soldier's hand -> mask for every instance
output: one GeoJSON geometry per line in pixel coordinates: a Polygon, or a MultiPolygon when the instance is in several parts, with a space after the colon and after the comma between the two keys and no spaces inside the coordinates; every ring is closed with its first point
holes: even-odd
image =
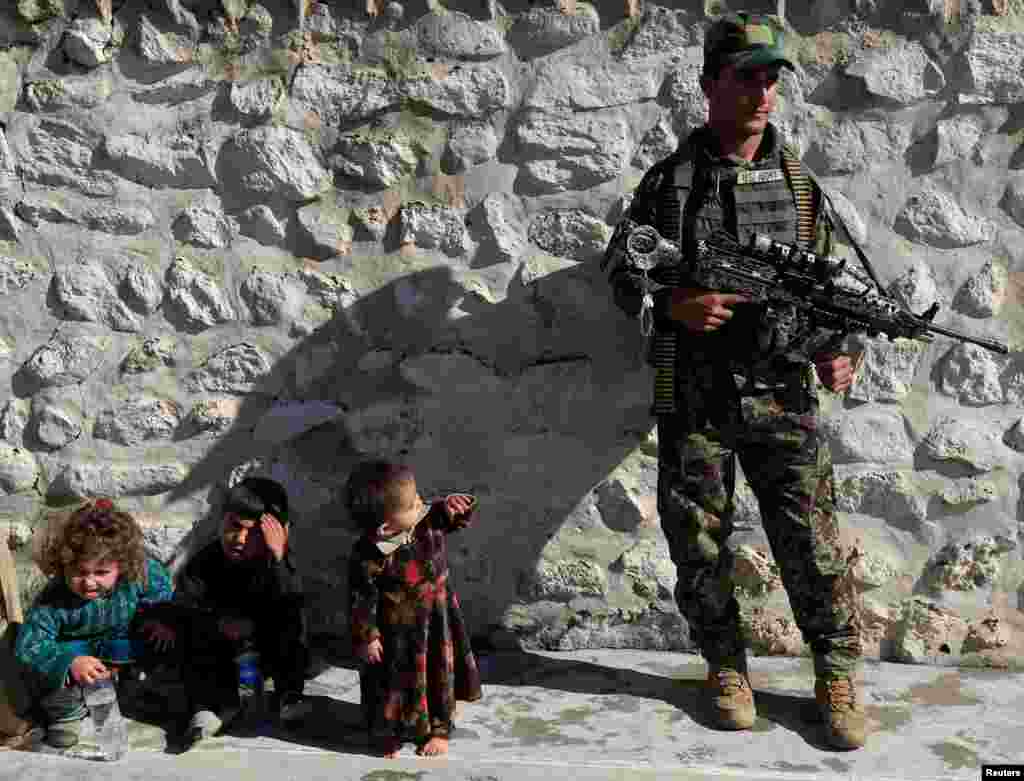
{"type": "Polygon", "coordinates": [[[855,367],[853,361],[849,355],[834,355],[815,356],[814,362],[818,376],[824,386],[835,393],[844,393],[851,385],[855,375],[855,367]]]}
{"type": "Polygon", "coordinates": [[[672,291],[669,307],[669,318],[682,324],[691,332],[711,332],[718,329],[733,317],[732,306],[750,300],[740,294],[722,293],[700,288],[677,288],[672,291]]]}

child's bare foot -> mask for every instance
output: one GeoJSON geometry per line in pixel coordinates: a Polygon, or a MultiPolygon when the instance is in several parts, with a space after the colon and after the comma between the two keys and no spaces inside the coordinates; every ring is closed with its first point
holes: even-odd
{"type": "Polygon", "coordinates": [[[398,757],[401,747],[401,741],[397,738],[382,738],[377,743],[377,748],[383,757],[389,759],[393,759],[398,757]]]}
{"type": "Polygon", "coordinates": [[[448,753],[449,738],[443,737],[433,737],[426,742],[423,746],[418,749],[417,753],[421,756],[440,756],[448,753]]]}

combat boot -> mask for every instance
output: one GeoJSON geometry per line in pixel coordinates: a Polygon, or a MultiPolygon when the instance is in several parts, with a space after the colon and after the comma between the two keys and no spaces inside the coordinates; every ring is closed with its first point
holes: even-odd
{"type": "Polygon", "coordinates": [[[857,685],[852,677],[833,677],[817,676],[815,684],[815,699],[820,720],[824,722],[826,729],[826,742],[833,748],[849,750],[864,747],[866,738],[866,721],[864,708],[858,697],[857,685]]]}
{"type": "Polygon", "coordinates": [[[745,654],[724,659],[717,663],[709,663],[708,677],[706,683],[706,691],[710,713],[714,726],[720,729],[731,730],[751,729],[756,719],[756,714],[753,695],[749,680],[745,654]]]}

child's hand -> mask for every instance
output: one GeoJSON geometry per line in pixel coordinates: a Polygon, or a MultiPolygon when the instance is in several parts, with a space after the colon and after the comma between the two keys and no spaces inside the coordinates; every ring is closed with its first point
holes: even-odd
{"type": "Polygon", "coordinates": [[[381,663],[383,656],[383,649],[381,641],[378,638],[368,643],[361,644],[357,650],[357,654],[360,659],[370,664],[381,663]]]}
{"type": "Polygon", "coordinates": [[[218,626],[219,630],[224,636],[233,641],[237,641],[248,638],[254,633],[254,624],[250,619],[244,618],[237,618],[235,619],[221,619],[218,626]]]}
{"type": "Polygon", "coordinates": [[[158,621],[152,620],[143,622],[142,627],[143,633],[150,642],[153,643],[157,651],[162,652],[173,648],[176,640],[176,631],[172,628],[158,621]]]}
{"type": "Polygon", "coordinates": [[[260,526],[265,543],[275,560],[280,561],[284,558],[287,547],[288,531],[274,516],[265,512],[260,519],[260,526]]]}
{"type": "Polygon", "coordinates": [[[449,518],[453,518],[458,515],[467,513],[474,507],[475,501],[473,497],[465,494],[454,494],[447,497],[444,504],[445,510],[449,518]]]}
{"type": "Polygon", "coordinates": [[[110,677],[110,672],[97,657],[90,656],[78,656],[72,661],[69,672],[72,680],[79,684],[83,684],[88,685],[110,677]]]}

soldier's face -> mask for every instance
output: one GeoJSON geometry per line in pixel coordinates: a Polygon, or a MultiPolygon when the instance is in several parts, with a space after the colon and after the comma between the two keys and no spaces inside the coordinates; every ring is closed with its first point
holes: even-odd
{"type": "Polygon", "coordinates": [[[709,103],[709,117],[717,126],[735,125],[737,136],[746,138],[763,132],[777,104],[780,67],[776,65],[750,67],[739,70],[732,64],[722,68],[715,79],[705,81],[704,86],[709,103]]]}

